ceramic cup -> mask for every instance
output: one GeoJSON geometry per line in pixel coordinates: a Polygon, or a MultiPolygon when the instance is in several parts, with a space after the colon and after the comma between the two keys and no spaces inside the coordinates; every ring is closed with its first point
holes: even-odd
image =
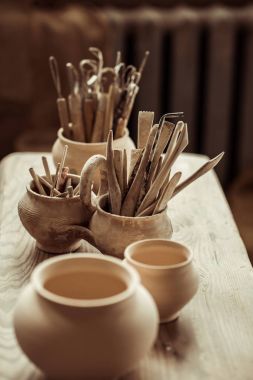
{"type": "MultiPolygon", "coordinates": [[[[56,163],[61,161],[62,154],[65,145],[68,145],[68,154],[66,158],[65,165],[69,167],[71,172],[76,174],[80,174],[84,164],[92,156],[97,154],[106,155],[106,142],[96,143],[85,143],[79,142],[66,138],[63,134],[63,129],[61,128],[58,132],[58,137],[54,144],[52,148],[52,154],[55,165],[56,163]]],[[[113,149],[126,149],[129,154],[131,150],[135,148],[134,142],[132,140],[129,136],[129,132],[126,128],[123,137],[113,140],[113,149]]]]}
{"type": "Polygon", "coordinates": [[[177,318],[181,309],[189,302],[196,292],[198,288],[198,275],[192,261],[193,256],[189,249],[181,244],[172,241],[160,239],[147,239],[132,244],[127,247],[124,253],[125,261],[137,270],[141,277],[142,284],[149,290],[157,305],[159,312],[161,323],[171,321],[177,318]]]}
{"type": "MultiPolygon", "coordinates": [[[[90,211],[85,208],[81,202],[79,195],[71,198],[62,198],[46,196],[38,194],[35,190],[34,180],[27,187],[24,195],[18,203],[18,211],[20,219],[25,228],[36,241],[37,247],[48,253],[63,253],[75,251],[80,247],[82,239],[86,240],[93,245],[94,241],[90,232],[87,228],[91,215],[90,211]]],[[[72,178],[72,182],[77,184],[81,177],[74,175],[67,175],[72,178]]]]}
{"type": "Polygon", "coordinates": [[[169,217],[167,207],[161,212],[155,215],[139,217],[129,217],[117,215],[108,212],[108,197],[106,180],[107,174],[106,159],[101,155],[97,155],[90,158],[88,162],[85,164],[81,174],[80,185],[80,195],[83,206],[93,214],[89,225],[90,231],[94,239],[96,247],[103,253],[121,258],[124,258],[124,249],[131,243],[147,238],[171,238],[173,231],[171,221],[169,217]],[[100,170],[100,187],[99,194],[96,198],[92,197],[92,185],[94,174],[96,170],[100,170]]]}
{"type": "Polygon", "coordinates": [[[90,221],[89,227],[95,242],[96,246],[102,253],[122,258],[124,257],[124,249],[130,244],[137,241],[148,238],[165,238],[169,239],[172,235],[172,225],[169,217],[167,208],[161,212],[155,215],[140,217],[130,217],[115,215],[108,212],[108,195],[106,194],[98,198],[95,212],[90,221]]]}
{"type": "Polygon", "coordinates": [[[158,312],[152,297],[141,284],[138,273],[132,267],[124,265],[121,260],[96,254],[63,255],[48,259],[36,267],[32,275],[30,284],[26,286],[17,303],[14,314],[14,326],[17,339],[21,347],[30,359],[51,378],[66,379],[108,380],[117,378],[135,367],[151,348],[157,336],[158,324],[158,312]]]}

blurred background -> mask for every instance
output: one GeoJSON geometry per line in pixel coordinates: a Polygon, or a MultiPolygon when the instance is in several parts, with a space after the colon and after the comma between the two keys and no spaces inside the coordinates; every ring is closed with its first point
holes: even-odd
{"type": "Polygon", "coordinates": [[[88,46],[96,46],[102,48],[107,66],[114,64],[117,51],[121,49],[124,61],[138,66],[146,49],[151,53],[140,84],[140,89],[129,126],[132,137],[136,138],[137,110],[155,110],[156,120],[165,112],[184,111],[189,128],[190,145],[187,151],[214,156],[224,150],[226,154],[217,171],[249,253],[253,260],[253,129],[252,120],[253,98],[253,1],[235,0],[212,1],[208,0],[127,0],[74,1],[60,0],[1,0],[0,14],[0,158],[13,151],[50,151],[59,125],[56,104],[56,95],[48,65],[48,57],[53,54],[58,60],[62,79],[66,76],[65,65],[68,60],[75,64],[88,56],[88,46]]]}

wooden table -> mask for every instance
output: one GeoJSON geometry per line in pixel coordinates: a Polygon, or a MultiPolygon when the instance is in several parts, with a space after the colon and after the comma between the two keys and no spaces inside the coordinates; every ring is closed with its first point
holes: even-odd
{"type": "MultiPolygon", "coordinates": [[[[194,252],[195,260],[201,278],[199,291],[193,300],[184,308],[178,321],[161,326],[158,338],[154,348],[134,372],[124,376],[123,380],[185,380],[201,379],[224,380],[232,379],[245,380],[253,378],[253,273],[247,255],[223,193],[214,173],[208,173],[193,185],[186,189],[170,202],[169,209],[174,229],[173,239],[185,244],[194,252]]],[[[25,186],[29,179],[28,168],[32,166],[42,173],[42,168],[39,154],[29,153],[20,153],[7,156],[0,165],[0,380],[30,380],[45,379],[42,373],[34,367],[22,353],[16,342],[12,326],[13,309],[23,287],[28,281],[34,266],[49,256],[35,249],[34,241],[24,229],[19,220],[17,212],[17,203],[25,190],[25,186]]],[[[187,175],[203,163],[207,159],[202,156],[183,154],[175,166],[187,175]]],[[[84,243],[83,250],[88,249],[84,243]]]]}

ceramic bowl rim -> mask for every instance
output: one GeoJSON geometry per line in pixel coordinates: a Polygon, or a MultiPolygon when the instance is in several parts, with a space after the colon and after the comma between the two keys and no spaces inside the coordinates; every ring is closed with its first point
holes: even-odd
{"type": "MultiPolygon", "coordinates": [[[[106,145],[106,141],[104,142],[91,142],[87,143],[83,142],[79,142],[74,140],[68,139],[67,137],[63,136],[63,128],[59,128],[57,132],[57,135],[59,139],[60,140],[66,144],[68,145],[81,146],[90,146],[88,147],[97,146],[104,146],[106,145]]],[[[129,132],[127,127],[126,129],[125,127],[123,136],[122,136],[118,138],[114,139],[114,141],[119,141],[129,136],[129,132]]]]}
{"type": "Polygon", "coordinates": [[[168,207],[167,205],[166,208],[160,212],[156,214],[147,216],[126,216],[114,214],[110,213],[106,211],[100,206],[100,202],[105,198],[107,197],[108,199],[108,193],[107,193],[98,197],[96,207],[98,211],[102,214],[106,216],[110,215],[113,218],[117,220],[132,221],[134,220],[138,222],[139,221],[144,221],[149,222],[150,220],[154,220],[159,218],[162,214],[167,213],[168,207]]]}
{"type": "Polygon", "coordinates": [[[193,252],[186,246],[178,242],[172,240],[166,239],[157,239],[153,238],[155,239],[145,239],[134,242],[130,244],[125,248],[124,253],[124,258],[125,258],[127,262],[141,268],[162,271],[166,270],[166,271],[184,267],[188,265],[192,262],[193,258],[193,252]],[[142,262],[136,260],[132,258],[132,256],[129,251],[130,249],[139,244],[148,243],[152,242],[169,244],[175,247],[176,246],[182,248],[188,252],[188,256],[187,259],[181,262],[176,264],[166,265],[160,265],[146,264],[142,262]]]}
{"type": "Polygon", "coordinates": [[[140,283],[140,277],[137,271],[129,265],[125,265],[122,260],[110,256],[106,256],[101,254],[91,253],[69,253],[71,254],[58,255],[54,257],[48,259],[39,264],[34,270],[31,276],[31,281],[37,293],[44,298],[52,302],[65,306],[81,308],[90,308],[106,306],[115,304],[125,300],[130,297],[135,291],[137,287],[140,283]],[[127,288],[121,292],[115,295],[103,298],[93,299],[76,299],[57,295],[49,290],[45,289],[40,279],[41,272],[54,263],[71,260],[80,259],[86,259],[103,260],[108,261],[115,264],[119,266],[129,274],[131,280],[127,286],[127,288]]]}
{"type": "MultiPolygon", "coordinates": [[[[32,190],[31,186],[34,182],[33,178],[26,186],[26,188],[27,192],[36,197],[39,198],[44,199],[42,200],[46,199],[50,201],[56,201],[58,202],[63,200],[65,201],[72,202],[78,200],[79,202],[80,198],[80,194],[78,195],[74,195],[74,196],[70,198],[60,197],[51,197],[47,195],[40,194],[32,190]]],[[[79,183],[80,181],[80,175],[69,173],[68,173],[67,177],[74,178],[79,178],[79,183]]],[[[47,179],[46,175],[42,175],[41,177],[44,177],[42,178],[47,179]]]]}

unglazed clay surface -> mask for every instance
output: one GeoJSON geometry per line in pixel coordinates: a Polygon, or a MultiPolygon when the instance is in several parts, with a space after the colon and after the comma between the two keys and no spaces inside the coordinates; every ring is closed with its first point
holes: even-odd
{"type": "MultiPolygon", "coordinates": [[[[68,145],[68,155],[66,159],[66,164],[70,169],[71,173],[80,174],[84,164],[92,156],[98,154],[105,155],[106,151],[106,142],[100,143],[83,143],[75,141],[68,139],[63,136],[62,129],[58,130],[58,137],[53,146],[52,151],[53,159],[55,164],[60,161],[61,156],[65,145],[68,145]]],[[[114,149],[126,149],[130,156],[130,150],[136,148],[132,140],[129,136],[129,132],[127,128],[123,137],[114,140],[113,145],[114,149]]]]}
{"type": "Polygon", "coordinates": [[[160,321],[164,322],[172,320],[178,317],[180,310],[192,299],[198,288],[198,275],[192,261],[192,255],[186,247],[178,243],[166,240],[158,239],[148,239],[132,244],[126,248],[125,253],[126,262],[134,267],[140,274],[142,283],[149,291],[156,302],[160,316],[160,321]]]}
{"type": "MultiPolygon", "coordinates": [[[[33,182],[27,186],[27,191],[19,202],[18,207],[19,216],[25,228],[36,241],[39,248],[46,252],[53,253],[62,253],[74,251],[78,249],[81,243],[81,238],[93,243],[93,241],[89,231],[86,227],[91,216],[90,212],[84,208],[80,200],[80,196],[75,196],[71,198],[59,198],[40,195],[33,190],[33,182]]],[[[73,179],[77,176],[71,175],[73,179]]]]}
{"type": "Polygon", "coordinates": [[[107,195],[104,195],[99,198],[97,208],[90,221],[90,229],[93,235],[97,247],[102,253],[123,258],[124,250],[128,245],[134,242],[148,238],[171,238],[172,234],[172,227],[170,219],[168,215],[167,208],[159,214],[143,217],[129,217],[114,215],[105,211],[107,199],[107,195]]]}
{"type": "Polygon", "coordinates": [[[25,289],[18,301],[14,315],[14,324],[17,339],[22,349],[30,359],[51,378],[63,379],[106,380],[117,378],[135,367],[151,348],[157,335],[158,325],[158,312],[152,297],[140,283],[139,277],[135,270],[125,265],[118,259],[91,254],[77,254],[54,257],[48,260],[38,266],[33,273],[31,282],[25,289]]]}

